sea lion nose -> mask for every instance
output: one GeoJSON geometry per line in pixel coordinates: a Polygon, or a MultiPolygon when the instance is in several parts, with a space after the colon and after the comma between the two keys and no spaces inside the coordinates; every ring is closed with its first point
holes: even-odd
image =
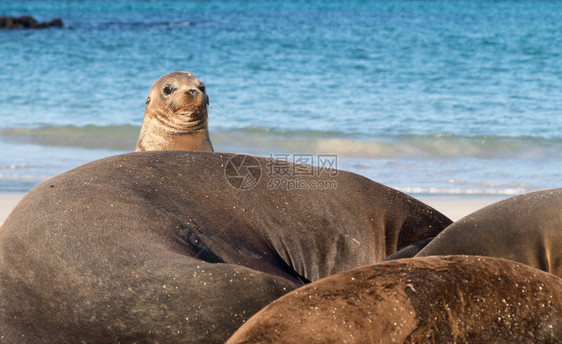
{"type": "Polygon", "coordinates": [[[196,95],[194,94],[198,91],[195,89],[189,89],[186,93],[188,92],[189,93],[192,95],[196,95]]]}

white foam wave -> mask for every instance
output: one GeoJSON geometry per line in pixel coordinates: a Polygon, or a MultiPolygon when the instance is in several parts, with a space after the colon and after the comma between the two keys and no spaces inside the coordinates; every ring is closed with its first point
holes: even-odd
{"type": "Polygon", "coordinates": [[[530,190],[526,188],[511,188],[497,189],[475,188],[436,188],[430,187],[426,188],[422,187],[397,187],[397,189],[405,193],[412,194],[444,195],[454,195],[458,196],[469,195],[495,195],[499,196],[503,195],[508,196],[513,196],[529,192],[535,190],[530,190]]]}
{"type": "Polygon", "coordinates": [[[530,184],[514,183],[500,184],[480,182],[466,181],[464,181],[451,179],[447,181],[449,184],[458,185],[462,185],[479,186],[489,188],[509,188],[524,189],[537,188],[530,184]]]}
{"type": "Polygon", "coordinates": [[[0,174],[0,179],[29,179],[44,180],[49,178],[52,176],[38,175],[27,175],[9,174],[0,174]]]}
{"type": "Polygon", "coordinates": [[[4,165],[0,164],[0,170],[4,169],[5,170],[7,169],[11,170],[24,169],[28,168],[28,166],[22,165],[12,165],[14,164],[8,165],[4,165]]]}
{"type": "MultiPolygon", "coordinates": [[[[302,131],[281,131],[265,128],[250,127],[238,129],[211,130],[211,138],[218,151],[255,153],[261,155],[276,152],[292,153],[333,154],[343,157],[372,159],[402,157],[448,159],[462,157],[473,157],[482,159],[513,158],[530,160],[547,159],[562,159],[562,139],[549,139],[538,137],[505,137],[491,136],[469,137],[446,134],[411,135],[391,135],[368,138],[334,132],[302,131]]],[[[82,147],[92,149],[106,148],[118,151],[133,151],[141,127],[126,124],[105,127],[92,125],[82,126],[46,126],[35,128],[0,128],[0,139],[51,146],[82,147]]]]}
{"type": "Polygon", "coordinates": [[[191,26],[194,24],[191,22],[181,22],[177,23],[171,22],[168,25],[171,27],[186,27],[191,26]]]}

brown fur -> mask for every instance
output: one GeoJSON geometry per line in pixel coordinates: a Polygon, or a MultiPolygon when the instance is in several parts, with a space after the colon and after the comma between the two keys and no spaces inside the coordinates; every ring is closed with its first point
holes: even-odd
{"type": "Polygon", "coordinates": [[[333,176],[321,174],[314,168],[314,175],[300,177],[305,183],[328,181],[335,182],[336,189],[273,189],[269,187],[271,179],[266,172],[269,159],[255,158],[262,167],[262,177],[252,189],[241,190],[229,185],[224,170],[234,155],[202,152],[158,151],[133,153],[98,160],[66,172],[43,183],[28,193],[15,208],[0,230],[0,333],[7,341],[23,343],[22,334],[32,343],[38,338],[45,342],[147,342],[178,343],[223,342],[248,318],[266,304],[303,283],[360,266],[378,262],[387,255],[418,240],[436,235],[452,221],[430,207],[402,193],[352,173],[339,171],[333,176]]]}
{"type": "Polygon", "coordinates": [[[496,258],[469,256],[448,256],[405,259],[357,269],[323,279],[295,290],[270,304],[251,318],[228,340],[227,344],[246,343],[514,343],[560,343],[562,336],[562,280],[539,270],[511,261],[496,258]]]}
{"type": "Polygon", "coordinates": [[[189,73],[185,72],[173,72],[160,77],[152,86],[147,97],[142,127],[135,151],[174,150],[205,151],[213,151],[208,131],[208,122],[207,107],[209,99],[206,93],[205,86],[201,81],[189,73]],[[172,91],[167,95],[167,89],[172,91]]]}
{"type": "Polygon", "coordinates": [[[508,259],[529,265],[562,277],[562,188],[530,193],[513,197],[496,203],[475,212],[452,224],[420,251],[416,256],[448,255],[456,254],[490,256],[508,259]]]}

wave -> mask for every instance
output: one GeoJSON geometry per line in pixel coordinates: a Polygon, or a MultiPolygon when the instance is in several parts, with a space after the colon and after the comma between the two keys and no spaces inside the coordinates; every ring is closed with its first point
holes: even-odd
{"type": "Polygon", "coordinates": [[[102,25],[111,26],[115,26],[123,28],[147,27],[163,26],[176,27],[181,27],[194,26],[195,24],[189,21],[179,21],[175,22],[163,21],[157,22],[108,22],[102,25]]]}
{"type": "Polygon", "coordinates": [[[183,27],[192,26],[195,24],[192,22],[185,21],[183,22],[170,22],[169,21],[168,26],[173,27],[183,27]]]}
{"type": "Polygon", "coordinates": [[[305,131],[283,131],[253,127],[236,130],[233,129],[212,133],[211,138],[216,147],[232,147],[242,152],[244,148],[257,153],[277,152],[296,153],[317,153],[336,154],[341,157],[374,159],[395,158],[442,158],[446,159],[468,157],[484,159],[496,159],[500,158],[513,159],[562,159],[562,139],[554,139],[538,137],[462,136],[449,134],[407,135],[382,135],[372,139],[335,132],[305,131]]]}
{"type": "MultiPolygon", "coordinates": [[[[395,158],[455,158],[470,157],[484,159],[562,159],[562,138],[483,136],[460,136],[451,134],[405,135],[383,135],[370,139],[332,131],[326,132],[302,130],[298,131],[288,131],[254,127],[236,129],[211,129],[211,138],[217,151],[249,153],[263,155],[282,153],[336,154],[341,157],[374,159],[395,158]]],[[[125,124],[124,125],[104,126],[89,125],[83,126],[66,125],[62,126],[42,126],[34,128],[0,128],[0,140],[49,146],[79,147],[90,149],[106,149],[118,151],[133,151],[140,131],[140,126],[125,124]]]]}
{"type": "Polygon", "coordinates": [[[34,128],[26,128],[22,127],[14,128],[0,128],[0,138],[12,142],[27,143],[50,146],[78,147],[92,149],[107,149],[119,151],[126,151],[134,149],[140,129],[140,127],[126,124],[125,125],[109,126],[98,126],[94,125],[78,126],[71,125],[59,126],[55,126],[47,125],[34,128]]]}
{"type": "Polygon", "coordinates": [[[396,189],[408,194],[417,195],[438,195],[461,196],[513,196],[530,192],[541,190],[541,188],[510,188],[502,189],[480,188],[469,188],[465,189],[461,188],[457,188],[417,187],[396,187],[396,189]]]}
{"type": "Polygon", "coordinates": [[[65,27],[71,29],[76,29],[78,28],[92,30],[101,30],[109,28],[115,28],[128,30],[129,29],[163,27],[178,28],[195,26],[196,24],[190,21],[133,21],[109,21],[107,22],[92,23],[90,22],[81,22],[65,23],[65,27]]]}
{"type": "Polygon", "coordinates": [[[12,170],[25,169],[29,168],[29,166],[23,165],[13,165],[15,164],[6,165],[0,164],[0,170],[12,170]]]}
{"type": "Polygon", "coordinates": [[[25,175],[13,174],[0,174],[0,179],[26,179],[41,180],[45,180],[49,178],[51,176],[45,175],[25,175]]]}
{"type": "Polygon", "coordinates": [[[432,196],[437,195],[456,196],[501,197],[508,197],[546,189],[547,187],[525,183],[494,183],[470,181],[466,181],[451,179],[444,184],[437,186],[426,187],[420,186],[397,186],[395,188],[403,192],[414,195],[423,195],[432,196]]]}

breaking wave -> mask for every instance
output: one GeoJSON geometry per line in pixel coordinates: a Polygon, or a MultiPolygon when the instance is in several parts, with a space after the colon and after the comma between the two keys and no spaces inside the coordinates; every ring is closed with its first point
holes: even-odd
{"type": "MultiPolygon", "coordinates": [[[[267,154],[271,152],[298,153],[329,153],[344,157],[373,159],[382,158],[442,158],[446,159],[468,157],[487,159],[507,158],[524,159],[562,159],[562,139],[558,138],[483,136],[461,136],[443,133],[424,135],[405,135],[362,138],[336,132],[304,131],[286,131],[274,130],[258,127],[248,127],[239,129],[211,130],[211,138],[217,151],[253,153],[254,154],[267,154]]],[[[133,151],[141,127],[127,124],[122,125],[106,126],[87,125],[83,126],[66,125],[62,126],[42,126],[34,128],[0,128],[0,139],[48,146],[57,146],[78,147],[92,149],[107,149],[119,151],[133,151]]]]}

